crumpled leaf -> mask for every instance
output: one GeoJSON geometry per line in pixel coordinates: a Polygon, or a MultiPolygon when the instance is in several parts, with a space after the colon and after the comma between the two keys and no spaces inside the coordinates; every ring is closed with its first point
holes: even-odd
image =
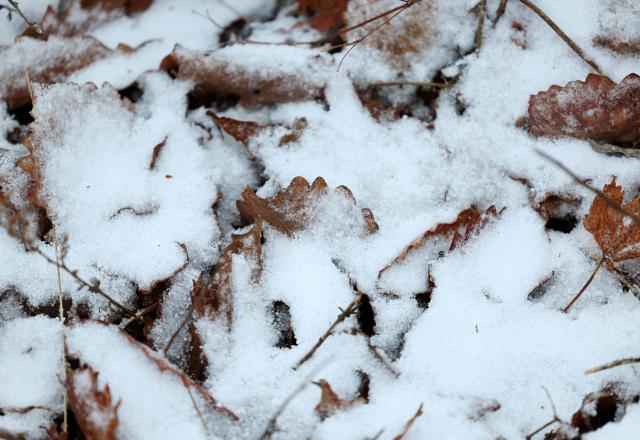
{"type": "Polygon", "coordinates": [[[310,25],[319,31],[326,32],[336,31],[344,25],[344,14],[347,8],[348,0],[298,0],[298,12],[306,14],[309,18],[310,25]]]}
{"type": "Polygon", "coordinates": [[[588,139],[603,143],[616,144],[627,147],[640,146],[640,108],[637,104],[640,99],[640,76],[633,74],[628,75],[617,85],[610,78],[590,73],[584,81],[573,81],[562,87],[553,84],[547,91],[530,96],[528,109],[529,119],[529,132],[535,136],[568,136],[580,139],[588,139]]]}
{"type": "MultiPolygon", "coordinates": [[[[630,221],[620,212],[611,207],[600,197],[596,196],[587,215],[583,221],[585,229],[591,233],[606,258],[613,263],[640,257],[640,225],[630,221]]],[[[624,192],[621,186],[617,185],[615,175],[609,184],[604,185],[603,192],[615,203],[621,206],[624,196],[624,192]]],[[[640,197],[636,197],[622,208],[628,212],[636,214],[640,214],[640,197]]]]}
{"type": "Polygon", "coordinates": [[[233,255],[242,255],[255,262],[252,278],[254,282],[258,281],[262,267],[261,261],[262,255],[262,221],[258,220],[251,230],[242,234],[232,235],[232,242],[222,253],[217,263],[211,271],[203,271],[194,286],[193,295],[195,318],[207,317],[223,319],[230,330],[233,314],[232,287],[231,283],[233,268],[233,255]]]}
{"type": "Polygon", "coordinates": [[[69,402],[76,420],[82,432],[86,438],[94,440],[117,440],[116,432],[118,425],[118,412],[120,401],[114,404],[108,384],[101,390],[98,389],[98,375],[92,368],[88,367],[84,369],[69,370],[67,376],[67,387],[69,402]]]}
{"type": "Polygon", "coordinates": [[[246,144],[253,137],[266,128],[265,126],[253,121],[249,121],[239,120],[227,117],[218,116],[210,111],[206,113],[214,120],[220,129],[239,142],[246,144]]]}
{"type": "MultiPolygon", "coordinates": [[[[193,81],[196,86],[193,93],[197,95],[214,95],[219,98],[226,97],[247,106],[256,106],[321,98],[324,94],[324,84],[313,79],[313,74],[302,77],[291,69],[292,66],[275,63],[267,69],[258,63],[242,62],[243,58],[233,56],[234,46],[227,47],[211,54],[188,50],[177,44],[173,51],[162,60],[160,68],[179,78],[193,81]]],[[[313,66],[308,65],[309,72],[313,70],[313,66]]]]}
{"type": "Polygon", "coordinates": [[[31,83],[44,83],[49,84],[62,81],[74,72],[83,68],[98,60],[106,57],[112,53],[110,49],[93,37],[87,36],[72,38],[61,38],[52,36],[46,41],[28,37],[19,37],[15,44],[0,51],[0,96],[6,102],[8,110],[16,109],[31,102],[31,98],[26,73],[28,73],[31,83]]]}
{"type": "MultiPolygon", "coordinates": [[[[149,8],[154,0],[73,0],[56,8],[49,5],[40,23],[45,39],[52,35],[70,37],[84,34],[100,25],[111,22],[126,15],[133,15],[149,8]]],[[[33,37],[37,36],[32,27],[28,27],[22,35],[33,37]]]]}
{"type": "Polygon", "coordinates": [[[314,410],[319,414],[322,419],[325,419],[331,416],[338,411],[346,410],[360,403],[366,402],[366,399],[359,397],[350,400],[342,399],[334,392],[329,383],[325,380],[321,380],[312,383],[321,389],[321,395],[320,402],[315,406],[314,410]]]}
{"type": "Polygon", "coordinates": [[[498,212],[495,206],[491,205],[483,215],[473,206],[460,212],[457,217],[453,222],[439,224],[423,233],[422,235],[404,247],[400,254],[381,269],[378,273],[378,280],[380,280],[386,271],[399,264],[403,263],[410,254],[424,247],[427,243],[431,243],[435,245],[435,256],[443,253],[450,252],[461,246],[471,238],[473,234],[484,228],[490,219],[498,217],[502,210],[498,212]]]}
{"type": "MultiPolygon", "coordinates": [[[[298,176],[293,179],[288,187],[282,189],[276,196],[263,199],[257,196],[254,191],[249,188],[245,189],[242,194],[243,200],[237,201],[237,206],[243,218],[249,221],[263,220],[280,231],[288,235],[305,228],[311,219],[313,213],[309,209],[312,203],[319,198],[326,196],[330,191],[325,181],[320,177],[316,178],[311,185],[302,177],[298,176]]],[[[371,212],[367,207],[361,210],[366,233],[374,233],[379,229],[371,212]]],[[[350,190],[344,186],[339,186],[334,190],[345,194],[355,206],[355,200],[350,190]]]]}

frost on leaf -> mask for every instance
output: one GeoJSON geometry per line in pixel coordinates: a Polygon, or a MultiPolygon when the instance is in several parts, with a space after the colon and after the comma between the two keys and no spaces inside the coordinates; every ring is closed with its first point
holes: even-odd
{"type": "Polygon", "coordinates": [[[346,0],[298,0],[298,11],[309,16],[309,22],[311,26],[323,32],[328,32],[335,31],[342,27],[344,23],[344,14],[346,10],[348,1],[346,0]]]}
{"type": "Polygon", "coordinates": [[[196,319],[203,317],[218,318],[224,321],[228,329],[232,327],[233,311],[232,284],[233,256],[241,255],[254,263],[252,277],[254,282],[258,281],[261,271],[262,246],[261,242],[262,236],[262,223],[259,219],[250,231],[242,234],[232,235],[232,242],[223,252],[218,262],[211,271],[203,271],[194,286],[193,295],[194,310],[196,319]]]}
{"type": "Polygon", "coordinates": [[[30,94],[25,71],[29,74],[30,81],[34,84],[42,83],[49,84],[63,81],[72,73],[87,66],[100,59],[107,57],[112,51],[93,37],[88,36],[73,38],[61,38],[52,36],[45,41],[27,37],[20,37],[14,45],[0,50],[0,76],[2,80],[0,84],[0,99],[4,100],[9,110],[15,109],[31,102],[30,94]]]}
{"type": "Polygon", "coordinates": [[[492,218],[496,218],[502,211],[498,212],[494,205],[487,209],[483,215],[474,207],[468,208],[460,212],[455,220],[449,223],[441,223],[423,233],[422,235],[403,248],[402,252],[378,272],[378,279],[380,280],[386,271],[397,265],[401,264],[407,259],[409,255],[424,248],[428,244],[432,245],[429,255],[429,260],[433,259],[452,251],[461,246],[471,238],[473,234],[479,232],[492,218]]]}
{"type": "MultiPolygon", "coordinates": [[[[620,212],[609,205],[600,197],[596,196],[587,215],[584,219],[584,226],[593,236],[604,255],[610,262],[617,262],[640,257],[640,225],[631,221],[620,212]]],[[[614,176],[610,183],[604,186],[603,191],[614,203],[621,205],[624,197],[624,192],[621,186],[617,185],[614,176]]],[[[640,197],[637,197],[622,207],[627,211],[636,215],[640,214],[640,197]]]]}
{"type": "Polygon", "coordinates": [[[537,136],[567,136],[630,147],[640,146],[640,136],[640,76],[631,73],[617,85],[607,77],[589,73],[585,81],[573,81],[562,87],[553,84],[547,91],[530,96],[528,109],[530,134],[537,136]]]}
{"type": "MultiPolygon", "coordinates": [[[[281,232],[290,235],[305,228],[313,219],[314,213],[313,204],[320,199],[328,196],[331,192],[326,183],[321,177],[316,178],[311,185],[302,177],[295,177],[288,186],[280,191],[276,196],[263,199],[257,196],[254,191],[248,188],[242,193],[243,200],[237,201],[237,206],[243,218],[249,221],[263,220],[281,232]]],[[[378,226],[370,210],[365,208],[359,212],[366,232],[373,233],[378,230],[378,226]]],[[[353,195],[347,187],[341,185],[332,192],[343,194],[352,205],[356,205],[353,195]]]]}
{"type": "Polygon", "coordinates": [[[331,416],[336,412],[345,410],[350,408],[357,404],[367,402],[362,396],[351,400],[341,398],[334,392],[329,383],[325,380],[320,380],[312,383],[321,389],[321,396],[320,401],[314,408],[316,412],[323,420],[331,416]]]}
{"type": "Polygon", "coordinates": [[[314,60],[292,63],[278,63],[273,57],[263,60],[265,64],[261,64],[259,58],[252,62],[234,46],[224,48],[211,54],[189,50],[177,45],[171,53],[163,59],[160,67],[177,78],[193,81],[196,85],[193,94],[208,97],[224,98],[250,106],[256,106],[295,101],[310,100],[323,97],[324,82],[314,79],[312,72],[314,68],[314,60]],[[307,68],[307,74],[303,77],[297,69],[307,68]]]}
{"type": "Polygon", "coordinates": [[[97,440],[117,440],[116,431],[118,425],[118,409],[120,404],[113,402],[108,383],[102,390],[98,389],[98,374],[90,367],[85,369],[69,370],[67,377],[67,387],[69,402],[76,420],[86,438],[97,440]]]}

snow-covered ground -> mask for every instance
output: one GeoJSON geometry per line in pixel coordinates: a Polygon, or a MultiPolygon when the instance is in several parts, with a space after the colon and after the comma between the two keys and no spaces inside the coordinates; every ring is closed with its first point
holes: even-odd
{"type": "MultiPolygon", "coordinates": [[[[69,438],[136,439],[259,438],[288,439],[505,439],[532,438],[635,439],[640,425],[640,378],[633,364],[586,375],[585,370],[617,359],[639,357],[640,302],[619,278],[633,284],[639,272],[635,259],[612,263],[612,255],[568,313],[561,312],[593,273],[604,247],[583,224],[595,195],[539,153],[555,158],[596,189],[615,179],[632,201],[640,186],[638,158],[595,152],[587,138],[627,147],[640,146],[640,81],[632,77],[608,95],[616,105],[610,118],[604,92],[559,93],[567,137],[535,136],[529,97],[597,72],[522,1],[510,0],[499,18],[500,0],[304,0],[64,1],[50,1],[20,1],[25,17],[42,23],[46,40],[21,35],[28,27],[16,12],[0,9],[0,357],[0,438],[57,438],[67,412],[69,438]],[[576,135],[590,121],[604,107],[605,134],[576,135]],[[579,100],[589,100],[596,108],[575,117],[579,100]],[[405,82],[446,82],[445,88],[399,84],[405,82]],[[622,123],[631,137],[610,139],[622,123]],[[477,30],[480,16],[484,16],[480,48],[477,30]],[[59,316],[60,297],[64,307],[64,326],[59,316]]],[[[538,0],[534,1],[615,84],[640,70],[640,5],[634,0],[538,0]]]]}

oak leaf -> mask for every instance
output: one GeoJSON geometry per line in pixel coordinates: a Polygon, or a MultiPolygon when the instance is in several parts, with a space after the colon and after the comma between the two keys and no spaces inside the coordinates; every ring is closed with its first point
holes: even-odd
{"type": "Polygon", "coordinates": [[[580,139],[588,139],[603,143],[616,144],[627,147],[640,146],[640,132],[638,128],[640,122],[640,75],[630,74],[617,84],[607,77],[589,73],[585,81],[573,81],[562,87],[553,84],[547,91],[530,96],[528,109],[529,119],[529,132],[535,136],[568,136],[580,139]]]}
{"type": "Polygon", "coordinates": [[[325,32],[338,31],[344,24],[344,14],[347,8],[348,0],[298,0],[298,12],[306,14],[309,18],[309,22],[312,27],[320,31],[325,32]]]}
{"type": "Polygon", "coordinates": [[[86,438],[94,440],[117,440],[116,432],[118,425],[118,411],[120,402],[113,404],[108,383],[102,390],[98,390],[98,375],[91,367],[85,369],[69,370],[67,377],[67,387],[69,402],[76,420],[82,432],[86,438]]]}
{"type": "MultiPolygon", "coordinates": [[[[590,209],[583,222],[585,229],[591,233],[607,260],[611,262],[617,262],[640,257],[640,225],[627,219],[623,213],[609,205],[603,198],[597,196],[593,201],[590,209]]],[[[604,185],[603,192],[614,203],[621,206],[624,198],[624,192],[621,186],[617,185],[615,175],[609,184],[604,185]]],[[[640,197],[637,197],[622,207],[625,211],[635,214],[640,213],[640,197]]]]}
{"type": "MultiPolygon", "coordinates": [[[[328,195],[330,191],[325,181],[320,177],[316,178],[311,185],[302,177],[298,176],[293,179],[288,187],[282,189],[276,196],[263,199],[257,196],[254,191],[248,188],[243,191],[241,200],[236,203],[243,218],[249,221],[263,220],[283,233],[290,235],[305,228],[311,220],[313,214],[311,206],[317,200],[328,195]]],[[[362,220],[367,233],[373,233],[378,230],[378,226],[370,210],[364,207],[361,211],[362,220]]],[[[344,186],[339,186],[334,190],[345,195],[356,206],[355,198],[349,189],[344,186]]]]}
{"type": "Polygon", "coordinates": [[[326,419],[338,411],[345,410],[354,406],[355,405],[367,401],[362,397],[358,397],[352,400],[342,399],[334,392],[329,383],[325,380],[321,380],[312,383],[321,389],[321,397],[319,402],[314,409],[319,414],[322,419],[326,419]]]}

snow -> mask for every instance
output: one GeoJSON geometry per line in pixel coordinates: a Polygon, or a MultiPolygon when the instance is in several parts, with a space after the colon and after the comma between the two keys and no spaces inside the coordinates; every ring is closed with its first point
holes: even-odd
{"type": "MultiPolygon", "coordinates": [[[[67,266],[88,280],[94,278],[117,300],[133,310],[152,289],[160,308],[149,312],[144,330],[131,323],[128,331],[155,351],[133,342],[115,324],[76,321],[77,305],[87,303],[93,320],[117,319],[104,300],[62,273],[62,288],[73,304],[66,334],[69,354],[97,371],[100,386],[109,385],[114,403],[120,401],[118,435],[122,438],[259,438],[288,395],[302,385],[279,417],[273,439],[394,438],[423,402],[424,414],[416,419],[405,439],[524,438],[556,415],[567,422],[587,395],[615,382],[629,404],[625,414],[582,439],[633,438],[640,420],[638,405],[629,403],[640,392],[635,366],[625,366],[585,376],[586,369],[617,359],[637,356],[640,303],[604,268],[567,315],[560,312],[594,270],[600,249],[581,224],[594,196],[539,155],[537,149],[554,157],[598,189],[614,176],[632,198],[638,187],[637,159],[596,154],[587,142],[569,138],[532,138],[519,125],[532,94],[585,77],[592,69],[521,2],[509,2],[504,17],[492,24],[498,0],[488,0],[482,49],[473,51],[477,21],[472,0],[421,2],[350,52],[329,53],[327,47],[261,43],[320,39],[291,4],[274,15],[276,1],[155,1],[146,12],[97,23],[87,33],[112,50],[121,42],[137,49],[131,53],[115,50],[50,85],[35,84],[31,151],[10,141],[7,135],[29,118],[0,109],[0,190],[33,221],[38,216],[26,194],[38,176],[37,201],[61,238],[68,235],[67,266]],[[297,176],[327,181],[328,195],[305,206],[306,227],[288,236],[265,223],[260,260],[233,252],[230,279],[232,325],[210,316],[186,323],[166,355],[161,354],[190,311],[194,280],[215,266],[233,233],[248,232],[235,204],[247,186],[263,198],[274,196],[297,176]],[[311,84],[322,89],[322,99],[259,105],[201,106],[193,97],[195,82],[157,71],[162,59],[175,49],[176,54],[208,67],[222,66],[229,72],[275,81],[278,88],[311,84]],[[472,206],[482,213],[492,205],[503,212],[449,253],[450,237],[436,237],[378,276],[413,241],[472,206]],[[205,389],[240,419],[228,422],[204,404],[173,370],[160,371],[159,362],[190,368],[184,351],[197,331],[207,363],[205,389]],[[396,80],[441,81],[438,72],[454,83],[431,102],[412,87],[378,89],[384,103],[408,109],[400,116],[375,118],[361,102],[360,93],[375,83],[396,80]],[[575,197],[577,225],[569,234],[549,229],[533,205],[553,193],[575,197]],[[366,295],[373,310],[374,335],[370,338],[357,330],[363,314],[343,320],[308,361],[294,368],[353,299],[356,289],[366,295]],[[325,379],[342,399],[357,398],[363,373],[369,378],[368,401],[323,420],[314,412],[321,390],[308,382],[325,379]],[[243,145],[221,131],[207,111],[270,126],[243,145]],[[296,344],[278,348],[273,303],[286,303],[296,344]],[[249,19],[250,41],[220,44],[221,28],[242,17],[249,19]],[[370,208],[380,230],[366,233],[360,210],[370,208]],[[293,142],[280,143],[295,120],[308,121],[293,142]],[[16,163],[25,156],[35,160],[40,175],[29,174],[16,163]],[[427,309],[415,297],[426,291],[429,273],[435,283],[427,309]],[[118,93],[135,82],[141,96],[118,93]],[[356,203],[334,188],[347,185],[356,203]],[[548,279],[541,297],[529,294],[548,279]],[[394,44],[408,48],[400,53],[389,53],[394,44]]],[[[60,322],[34,313],[57,300],[56,267],[24,247],[2,228],[0,232],[0,384],[0,428],[38,439],[62,407],[60,322]],[[36,405],[46,407],[18,415],[4,410],[36,405]]],[[[593,42],[601,34],[637,41],[637,5],[632,1],[535,1],[615,82],[640,69],[638,54],[617,54],[593,42]]],[[[35,74],[48,68],[42,51],[57,47],[70,59],[78,55],[84,37],[52,38],[44,44],[23,38],[0,54],[0,69],[16,77],[0,88],[2,98],[16,84],[24,86],[22,50],[35,74]]],[[[346,18],[350,25],[400,4],[392,1],[366,2],[350,1],[346,18]]],[[[55,256],[51,233],[34,241],[43,254],[55,256]]],[[[11,44],[21,25],[14,22],[0,33],[1,44],[11,44]]],[[[561,98],[570,103],[580,98],[566,91],[561,98]]],[[[34,2],[27,10],[35,16],[41,2],[34,2]]]]}

